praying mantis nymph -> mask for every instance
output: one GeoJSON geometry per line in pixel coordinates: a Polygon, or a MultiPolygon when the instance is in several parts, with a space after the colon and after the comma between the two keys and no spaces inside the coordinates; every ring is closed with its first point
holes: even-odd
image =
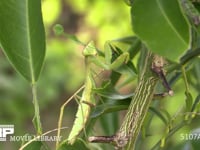
{"type": "Polygon", "coordinates": [[[67,140],[69,144],[73,144],[78,136],[84,128],[88,120],[90,114],[91,108],[94,104],[92,89],[93,89],[95,85],[94,84],[91,68],[92,60],[91,60],[97,53],[96,49],[94,48],[93,43],[89,43],[85,48],[83,52],[84,57],[85,55],[86,73],[85,86],[81,97],[76,115],[76,119],[75,120],[72,128],[67,140]]]}
{"type": "Polygon", "coordinates": [[[105,55],[106,59],[107,60],[99,59],[97,50],[96,49],[93,42],[91,42],[84,48],[83,53],[84,57],[85,55],[86,74],[85,85],[79,104],[77,113],[76,114],[76,118],[73,125],[72,129],[69,135],[67,140],[69,144],[73,144],[78,136],[84,129],[86,124],[89,119],[90,111],[91,113],[91,108],[95,106],[94,96],[92,91],[95,86],[95,85],[92,68],[95,65],[93,64],[98,65],[104,69],[113,70],[117,69],[118,68],[123,64],[128,62],[129,58],[129,54],[126,52],[117,57],[116,60],[111,63],[112,56],[111,48],[110,50],[107,46],[105,55]]]}

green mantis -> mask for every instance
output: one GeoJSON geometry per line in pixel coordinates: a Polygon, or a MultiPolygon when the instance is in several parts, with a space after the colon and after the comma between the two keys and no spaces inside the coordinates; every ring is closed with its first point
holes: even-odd
{"type": "MultiPolygon", "coordinates": [[[[60,25],[56,25],[54,28],[55,33],[59,35],[64,35],[64,36],[85,47],[83,51],[83,54],[85,58],[86,73],[85,84],[76,92],[61,106],[58,124],[58,129],[57,136],[59,137],[61,133],[61,129],[64,112],[64,110],[68,103],[78,94],[82,91],[82,94],[79,103],[78,109],[76,114],[76,118],[70,133],[67,139],[67,143],[72,144],[73,144],[84,129],[89,119],[90,112],[92,107],[96,105],[95,104],[93,88],[95,88],[95,78],[93,70],[93,66],[99,66],[101,69],[106,70],[114,70],[118,71],[118,70],[122,65],[127,63],[129,59],[129,54],[126,52],[114,51],[111,47],[110,43],[108,42],[106,43],[105,48],[105,53],[102,52],[95,48],[93,41],[86,45],[79,40],[74,36],[64,33],[64,28],[60,25]],[[113,56],[113,52],[114,52],[116,56],[114,58],[113,56]]],[[[56,149],[57,149],[61,146],[59,142],[57,141],[56,145],[56,149]]]]}
{"type": "MultiPolygon", "coordinates": [[[[115,135],[106,137],[107,136],[102,136],[87,139],[91,142],[100,141],[109,142],[115,143],[116,147],[121,148],[125,146],[131,148],[129,147],[133,147],[134,143],[129,143],[130,139],[135,139],[130,141],[135,141],[140,130],[141,126],[149,107],[151,101],[153,98],[155,85],[160,77],[162,81],[167,90],[169,95],[173,94],[171,90],[166,81],[164,73],[162,69],[164,63],[162,58],[158,56],[153,57],[152,53],[148,51],[145,58],[143,72],[142,70],[141,78],[132,101],[129,108],[128,112],[122,125],[118,132],[115,135]]],[[[78,108],[73,126],[67,140],[67,144],[74,144],[76,140],[85,129],[90,118],[91,109],[96,106],[95,93],[93,90],[96,86],[95,80],[99,73],[95,73],[95,68],[99,67],[102,70],[109,70],[117,72],[121,72],[124,68],[128,66],[127,64],[130,63],[130,57],[128,52],[123,52],[118,49],[116,49],[108,41],[105,45],[105,52],[100,51],[95,47],[93,42],[88,43],[83,50],[83,54],[85,58],[86,73],[85,78],[85,85],[84,83],[82,94],[78,103],[78,108]]],[[[81,92],[79,90],[76,94],[81,92]]]]}
{"type": "Polygon", "coordinates": [[[79,135],[84,129],[88,121],[92,106],[95,106],[94,94],[92,90],[95,88],[95,81],[94,83],[95,78],[93,74],[93,65],[97,65],[101,67],[102,69],[111,70],[116,70],[123,64],[127,63],[129,60],[129,55],[127,52],[123,53],[119,56],[112,62],[111,63],[112,55],[112,50],[108,43],[107,44],[105,50],[105,55],[101,57],[98,53],[98,51],[94,46],[93,42],[91,42],[83,49],[83,54],[85,58],[86,71],[86,75],[84,87],[81,98],[80,99],[78,109],[76,114],[76,118],[73,125],[72,129],[69,135],[67,140],[69,144],[73,144],[79,135]]]}
{"type": "Polygon", "coordinates": [[[94,86],[93,80],[91,68],[92,59],[94,58],[97,53],[97,52],[93,46],[92,43],[89,43],[86,47],[83,52],[84,57],[85,55],[86,71],[85,87],[84,89],[79,103],[78,110],[76,114],[76,119],[75,119],[73,127],[68,137],[68,142],[72,145],[75,141],[77,137],[84,128],[85,125],[87,121],[91,110],[91,105],[89,104],[93,104],[93,98],[92,89],[95,85],[94,86]]]}

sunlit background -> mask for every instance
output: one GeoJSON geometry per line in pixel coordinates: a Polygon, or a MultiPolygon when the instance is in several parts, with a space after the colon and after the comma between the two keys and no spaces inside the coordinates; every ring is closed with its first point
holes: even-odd
{"type": "MultiPolygon", "coordinates": [[[[57,128],[57,124],[61,105],[78,89],[83,85],[85,75],[84,60],[82,53],[83,47],[66,37],[55,35],[52,28],[57,24],[60,24],[64,27],[65,33],[76,35],[82,43],[87,43],[92,40],[99,49],[103,49],[105,41],[116,39],[122,37],[133,35],[131,28],[130,11],[130,7],[125,4],[124,0],[46,0],[42,0],[42,7],[43,17],[46,33],[46,56],[45,61],[38,84],[38,93],[41,115],[42,124],[44,132],[57,128]]],[[[0,50],[0,120],[0,124],[15,124],[15,135],[36,134],[32,123],[32,119],[34,114],[31,89],[29,83],[13,69],[3,53],[0,50]]],[[[167,107],[171,115],[174,115],[180,108],[180,104],[184,103],[185,99],[183,91],[184,83],[181,81],[172,87],[176,90],[175,96],[162,103],[161,107],[167,107]]],[[[71,128],[77,107],[77,103],[74,101],[67,106],[64,114],[63,125],[69,128],[62,131],[63,138],[67,136],[71,128]]],[[[146,139],[147,143],[144,147],[151,147],[162,136],[158,133],[165,131],[164,125],[158,117],[154,117],[151,131],[155,134],[154,136],[146,139]]],[[[14,150],[19,148],[20,142],[5,142],[0,144],[0,149],[14,150]]],[[[180,133],[186,133],[191,132],[192,128],[187,127],[183,129],[173,137],[175,143],[181,144],[180,133]]],[[[192,127],[196,127],[198,126],[195,122],[192,127]]],[[[49,143],[53,145],[56,143],[49,143]]]]}
{"type": "MultiPolygon", "coordinates": [[[[103,48],[105,42],[119,37],[131,35],[131,28],[129,11],[129,7],[125,4],[123,0],[65,0],[42,0],[42,7],[43,17],[46,33],[46,56],[44,65],[38,83],[38,94],[41,113],[41,118],[44,132],[57,128],[57,123],[61,105],[83,84],[85,71],[84,68],[84,58],[82,54],[83,47],[71,40],[54,34],[53,29],[54,25],[59,24],[63,26],[66,33],[76,35],[82,43],[87,43],[92,40],[93,40],[98,48],[103,48]]],[[[3,53],[0,51],[0,119],[1,124],[15,124],[15,135],[25,135],[26,133],[35,134],[35,131],[33,127],[32,120],[34,113],[31,89],[29,83],[13,69],[3,53]]],[[[70,130],[76,109],[76,102],[72,102],[66,109],[64,116],[64,124],[69,127],[68,131],[65,130],[66,137],[70,130]]],[[[20,144],[20,142],[5,142],[0,144],[0,149],[15,150],[20,144]]]]}

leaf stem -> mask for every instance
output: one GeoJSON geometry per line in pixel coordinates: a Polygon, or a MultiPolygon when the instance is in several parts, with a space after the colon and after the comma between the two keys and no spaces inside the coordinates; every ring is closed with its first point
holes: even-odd
{"type": "MultiPolygon", "coordinates": [[[[171,129],[165,139],[166,141],[168,139],[180,129],[186,125],[188,124],[184,121],[183,121],[180,123],[172,129],[171,129]]],[[[159,150],[160,148],[160,144],[161,146],[162,139],[161,139],[150,149],[153,150],[159,150]]]]}
{"type": "Polygon", "coordinates": [[[185,64],[189,61],[193,59],[195,57],[199,56],[200,54],[200,48],[198,48],[194,50],[189,50],[182,58],[181,56],[180,62],[180,66],[184,65],[185,64]]]}
{"type": "Polygon", "coordinates": [[[186,54],[180,58],[180,63],[175,65],[167,70],[169,71],[167,72],[171,72],[175,70],[179,70],[183,65],[185,65],[196,57],[198,57],[200,54],[200,48],[196,48],[195,50],[188,50],[186,54]]]}
{"type": "Polygon", "coordinates": [[[186,93],[189,93],[189,87],[186,75],[185,68],[183,65],[181,68],[183,75],[184,82],[186,90],[186,93]]]}
{"type": "Polygon", "coordinates": [[[41,135],[42,133],[42,127],[40,119],[40,114],[38,101],[37,94],[37,90],[36,83],[35,81],[32,85],[32,91],[33,97],[33,101],[35,113],[33,120],[34,125],[37,132],[37,135],[41,135]]]}

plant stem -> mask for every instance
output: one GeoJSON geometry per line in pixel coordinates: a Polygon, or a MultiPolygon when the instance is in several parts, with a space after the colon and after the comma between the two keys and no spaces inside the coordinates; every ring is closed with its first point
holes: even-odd
{"type": "MultiPolygon", "coordinates": [[[[180,129],[186,125],[187,125],[186,121],[182,121],[182,122],[178,124],[172,129],[171,129],[165,139],[166,141],[168,139],[180,129]]],[[[152,150],[159,150],[160,149],[161,141],[160,139],[151,149],[152,150]]]]}
{"type": "Polygon", "coordinates": [[[180,62],[180,66],[184,65],[185,64],[189,61],[193,59],[195,57],[199,56],[200,54],[200,48],[196,48],[198,49],[188,51],[182,58],[181,56],[180,62]]]}
{"type": "Polygon", "coordinates": [[[37,96],[37,89],[35,81],[32,85],[32,91],[33,97],[33,101],[35,113],[33,120],[34,125],[38,135],[41,135],[42,133],[42,127],[40,119],[40,114],[38,101],[37,96]]]}
{"type": "Polygon", "coordinates": [[[186,93],[189,93],[189,87],[187,78],[185,68],[183,65],[181,68],[183,76],[184,81],[183,79],[185,85],[186,91],[186,93]]]}
{"type": "Polygon", "coordinates": [[[188,50],[188,51],[185,55],[180,58],[180,63],[175,65],[172,67],[168,69],[168,71],[169,73],[175,70],[179,70],[180,69],[181,71],[181,67],[185,65],[192,60],[194,60],[194,58],[197,58],[200,54],[200,48],[196,48],[195,50],[188,50]]]}
{"type": "Polygon", "coordinates": [[[148,111],[151,101],[152,101],[155,87],[158,80],[158,76],[154,73],[152,72],[151,67],[153,60],[153,56],[151,52],[147,51],[144,65],[142,74],[141,75],[140,80],[135,92],[135,96],[134,96],[128,109],[128,111],[122,124],[121,127],[117,133],[115,138],[114,141],[118,149],[133,150],[139,133],[144,119],[148,111]]]}

